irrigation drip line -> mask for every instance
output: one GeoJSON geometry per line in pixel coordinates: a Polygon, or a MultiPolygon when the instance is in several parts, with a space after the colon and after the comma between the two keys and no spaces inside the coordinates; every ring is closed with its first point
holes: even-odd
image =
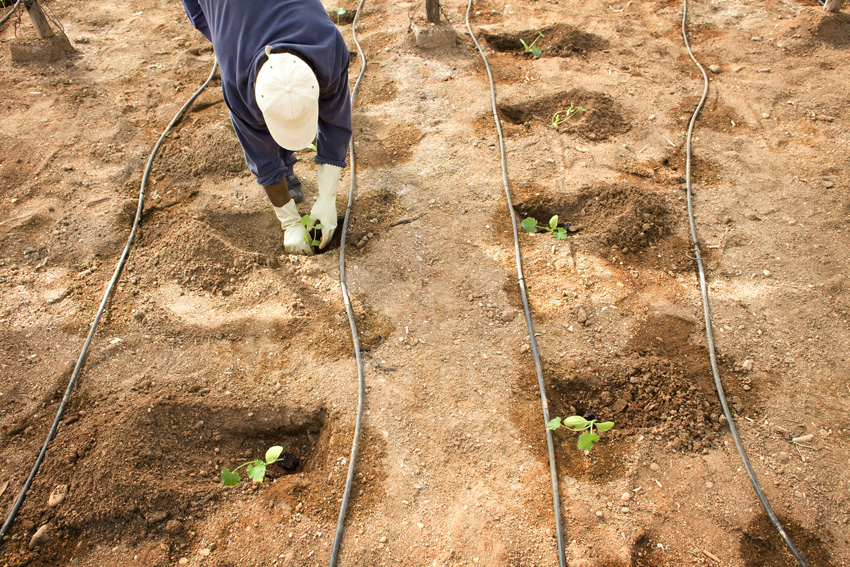
{"type": "Polygon", "coordinates": [[[6,15],[1,18],[0,19],[0,25],[1,25],[11,17],[16,11],[19,6],[22,2],[22,0],[17,0],[13,7],[10,10],[6,15]]]}
{"type": "Polygon", "coordinates": [[[561,517],[557,470],[556,466],[552,433],[548,428],[549,417],[548,406],[541,364],[531,316],[527,293],[524,280],[516,219],[513,208],[508,181],[505,145],[496,103],[494,80],[486,57],[470,26],[469,15],[474,0],[469,0],[466,15],[466,26],[469,34],[483,60],[489,81],[492,109],[499,142],[501,166],[504,189],[512,225],[518,284],[520,289],[525,317],[529,334],[538,381],[543,417],[543,428],[546,434],[553,499],[553,505],[556,527],[559,561],[559,567],[566,567],[566,562],[561,517]]]}
{"type": "Polygon", "coordinates": [[[153,149],[145,169],[141,183],[137,210],[133,226],[124,249],[106,290],[83,347],[50,430],[31,472],[0,531],[0,546],[2,546],[4,539],[20,509],[45,457],[49,444],[54,437],[61,419],[70,399],[71,393],[83,366],[98,325],[125,264],[139,226],[143,210],[146,182],[155,157],[166,136],[182,117],[193,102],[203,91],[213,78],[218,64],[215,61],[212,70],[205,83],[188,100],[165,129],[153,149]]]}
{"type": "MultiPolygon", "coordinates": [[[[332,549],[329,563],[329,567],[335,567],[341,544],[348,502],[353,481],[364,407],[365,389],[364,371],[358,333],[354,315],[348,291],[345,273],[345,245],[356,184],[354,143],[352,138],[349,145],[350,175],[351,179],[348,202],[341,233],[340,246],[340,280],[341,288],[352,335],[354,353],[357,364],[358,378],[358,402],[355,428],[349,460],[349,466],[332,549]]],[[[356,34],[356,26],[365,0],[360,0],[352,25],[352,34],[361,62],[361,68],[351,93],[352,105],[366,68],[366,60],[356,34]]]]}
{"type": "Polygon", "coordinates": [[[682,27],[682,36],[690,58],[699,69],[703,77],[704,87],[702,96],[690,120],[686,138],[686,187],[688,216],[692,243],[698,270],[709,356],[715,385],[722,408],[738,451],[751,482],[762,505],[774,526],[790,551],[802,567],[809,566],[782,526],[762,490],[747,456],[726,399],[720,377],[717,363],[713,337],[708,292],[704,268],[700,251],[693,208],[693,195],[691,183],[691,144],[695,122],[708,96],[709,82],[705,70],[695,57],[689,44],[687,30],[688,0],[684,0],[682,27]]]}

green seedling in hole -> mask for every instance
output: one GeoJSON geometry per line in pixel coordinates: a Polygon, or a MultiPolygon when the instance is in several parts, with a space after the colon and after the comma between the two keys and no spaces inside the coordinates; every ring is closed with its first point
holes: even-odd
{"type": "Polygon", "coordinates": [[[550,218],[548,226],[546,225],[539,225],[537,220],[532,217],[528,217],[521,222],[521,226],[524,231],[530,233],[536,233],[542,230],[551,233],[555,239],[563,240],[568,238],[568,234],[565,228],[558,226],[558,215],[555,215],[550,218]]]}
{"type": "Polygon", "coordinates": [[[321,241],[315,238],[315,233],[324,228],[321,223],[313,225],[313,221],[309,214],[301,216],[301,225],[307,230],[305,233],[304,238],[308,245],[312,247],[318,246],[321,241]]]}
{"type": "Polygon", "coordinates": [[[344,8],[339,7],[335,9],[335,13],[337,17],[336,22],[337,26],[341,25],[340,24],[340,16],[345,14],[348,11],[344,8]]]}
{"type": "Polygon", "coordinates": [[[273,446],[267,450],[264,460],[258,459],[244,463],[232,471],[230,471],[226,468],[222,468],[221,477],[222,483],[227,486],[231,486],[238,485],[242,480],[238,470],[246,466],[245,472],[247,477],[253,481],[259,483],[263,482],[267,466],[272,464],[281,460],[280,456],[283,450],[283,446],[273,446]]]}
{"type": "Polygon", "coordinates": [[[528,45],[522,38],[520,41],[524,49],[524,52],[528,53],[530,52],[534,57],[538,57],[542,54],[542,50],[536,45],[537,41],[545,35],[541,32],[538,32],[538,35],[532,43],[528,45]]]}
{"type": "Polygon", "coordinates": [[[564,123],[568,121],[580,112],[586,112],[585,107],[577,106],[571,102],[568,109],[557,111],[552,117],[550,121],[550,126],[557,128],[564,123]]]}
{"type": "Polygon", "coordinates": [[[564,419],[557,417],[549,421],[547,425],[548,429],[553,431],[563,427],[575,432],[586,431],[579,436],[577,445],[580,450],[590,451],[600,439],[599,433],[610,430],[614,426],[614,422],[599,422],[595,419],[589,420],[577,415],[573,415],[564,419]]]}

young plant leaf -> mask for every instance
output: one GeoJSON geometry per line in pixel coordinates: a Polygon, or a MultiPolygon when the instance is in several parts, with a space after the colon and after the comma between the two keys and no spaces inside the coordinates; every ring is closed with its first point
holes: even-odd
{"type": "Polygon", "coordinates": [[[566,230],[564,228],[560,227],[553,233],[554,238],[558,240],[565,240],[568,238],[568,234],[566,230]]]}
{"type": "Polygon", "coordinates": [[[255,482],[261,483],[264,478],[266,470],[266,463],[260,460],[256,460],[250,464],[246,467],[246,474],[249,478],[255,482]]]}
{"type": "Polygon", "coordinates": [[[237,485],[241,482],[241,478],[239,474],[235,472],[230,471],[223,467],[221,474],[221,479],[222,483],[226,486],[232,486],[237,485]]]}
{"type": "Polygon", "coordinates": [[[528,233],[537,233],[537,220],[532,217],[528,217],[521,222],[521,226],[524,231],[528,233]]]}
{"type": "Polygon", "coordinates": [[[301,216],[300,223],[304,228],[309,228],[312,222],[312,220],[309,214],[308,214],[301,216]]]}
{"type": "Polygon", "coordinates": [[[267,451],[265,455],[265,462],[267,465],[276,462],[281,454],[283,450],[283,446],[271,446],[267,451]]]}
{"type": "Polygon", "coordinates": [[[547,428],[550,430],[556,430],[562,426],[561,421],[561,417],[557,417],[555,418],[550,420],[547,424],[547,428]]]}
{"type": "Polygon", "coordinates": [[[594,426],[599,432],[604,432],[609,430],[614,426],[614,422],[598,422],[594,424],[594,426]]]}
{"type": "Polygon", "coordinates": [[[599,441],[600,438],[598,434],[594,433],[586,432],[580,435],[578,441],[577,445],[580,450],[588,451],[592,449],[595,443],[599,441]]]}
{"type": "Polygon", "coordinates": [[[578,430],[581,430],[587,428],[590,422],[581,416],[575,415],[563,419],[563,425],[566,427],[578,430]]]}
{"type": "Polygon", "coordinates": [[[531,48],[531,52],[534,57],[538,57],[542,54],[542,50],[538,47],[536,45],[532,45],[531,48]]]}
{"type": "Polygon", "coordinates": [[[549,222],[549,227],[551,231],[555,231],[558,227],[558,222],[559,218],[558,215],[553,215],[555,216],[552,216],[549,222]]]}

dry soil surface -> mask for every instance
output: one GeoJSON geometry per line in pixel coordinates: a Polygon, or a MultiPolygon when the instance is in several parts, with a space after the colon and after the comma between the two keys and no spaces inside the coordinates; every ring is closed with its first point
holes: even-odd
{"type": "MultiPolygon", "coordinates": [[[[140,229],[45,460],[0,555],[2,566],[327,565],[352,444],[358,391],[357,368],[340,283],[338,239],[326,254],[288,258],[273,210],[246,169],[216,78],[167,138],[152,168],[140,229]],[[274,465],[262,485],[221,486],[220,470],[256,458],[277,443],[299,459],[294,472],[274,465]]],[[[569,239],[520,234],[521,257],[552,417],[591,411],[616,425],[589,454],[578,450],[574,433],[554,432],[567,564],[578,567],[714,565],[736,567],[795,566],[749,484],[714,389],[686,209],[684,144],[687,126],[702,91],[702,76],[684,49],[679,1],[476,0],[469,17],[494,73],[514,215],[570,223],[569,239]],[[585,109],[555,128],[551,116],[573,105],[585,109]],[[541,30],[539,58],[521,51],[541,30]]],[[[428,26],[420,3],[366,0],[356,28],[369,65],[354,103],[355,188],[345,254],[347,280],[364,355],[366,392],[363,431],[338,565],[553,566],[558,556],[542,406],[520,291],[485,67],[464,26],[466,4],[447,0],[442,27],[428,26]]],[[[848,257],[850,198],[850,14],[825,14],[813,0],[718,0],[690,3],[688,34],[696,56],[710,71],[711,89],[694,136],[694,209],[710,294],[720,374],[752,465],[775,512],[812,567],[850,566],[850,362],[850,263],[848,257]]],[[[37,39],[25,14],[0,28],[0,365],[0,509],[4,519],[38,456],[133,222],[145,163],[158,136],[212,69],[214,54],[175,0],[48,2],[44,5],[62,24],[74,53],[37,39]]],[[[305,214],[315,198],[315,167],[306,151],[296,169],[306,188],[305,214]]],[[[352,2],[345,0],[339,24],[353,52],[352,2]]],[[[338,203],[341,214],[349,203],[350,170],[345,170],[338,203]]],[[[352,85],[363,61],[352,57],[352,85]]]]}

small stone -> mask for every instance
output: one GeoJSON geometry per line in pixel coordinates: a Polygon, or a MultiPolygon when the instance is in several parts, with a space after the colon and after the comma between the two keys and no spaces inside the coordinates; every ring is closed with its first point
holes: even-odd
{"type": "Polygon", "coordinates": [[[56,486],[51,492],[48,498],[48,507],[52,508],[61,505],[64,501],[66,497],[68,490],[68,485],[64,484],[56,486]]]}
{"type": "Polygon", "coordinates": [[[655,472],[659,472],[660,470],[660,466],[656,463],[651,463],[650,465],[650,469],[655,472]]]}
{"type": "Polygon", "coordinates": [[[621,512],[625,514],[628,514],[630,510],[629,509],[628,507],[624,506],[621,508],[621,512]]]}
{"type": "Polygon", "coordinates": [[[419,529],[423,529],[424,527],[424,523],[419,522],[418,521],[417,526],[419,529]]]}
{"type": "Polygon", "coordinates": [[[150,513],[145,519],[148,525],[153,525],[163,521],[168,518],[168,513],[164,511],[158,511],[150,513]]]}
{"type": "Polygon", "coordinates": [[[169,520],[165,527],[165,531],[170,534],[174,535],[178,535],[183,531],[183,527],[182,523],[177,520],[169,520]]]}
{"type": "Polygon", "coordinates": [[[710,65],[709,68],[710,71],[715,74],[719,74],[722,73],[722,69],[720,66],[716,65],[710,65]]]}
{"type": "Polygon", "coordinates": [[[198,551],[198,552],[200,556],[204,557],[208,557],[211,553],[212,550],[208,548],[203,548],[198,551]]]}
{"type": "Polygon", "coordinates": [[[597,518],[603,518],[604,516],[604,512],[600,510],[597,510],[595,514],[597,518]]]}
{"type": "Polygon", "coordinates": [[[186,565],[189,563],[189,559],[185,557],[183,557],[178,560],[178,564],[181,565],[186,565]]]}
{"type": "Polygon", "coordinates": [[[829,189],[834,187],[834,183],[830,181],[824,181],[824,188],[829,189]]]}
{"type": "Polygon", "coordinates": [[[766,112],[762,113],[762,118],[765,119],[769,119],[771,115],[770,114],[769,112],[766,112]]]}
{"type": "Polygon", "coordinates": [[[520,348],[520,353],[523,354],[529,351],[530,350],[530,346],[527,344],[523,344],[520,348]]]}
{"type": "Polygon", "coordinates": [[[747,372],[750,372],[753,368],[753,361],[749,359],[745,359],[741,365],[741,369],[747,372]]]}
{"type": "Polygon", "coordinates": [[[705,484],[705,486],[708,490],[709,489],[713,488],[714,485],[713,482],[709,481],[708,480],[705,484]]]}
{"type": "Polygon", "coordinates": [[[510,322],[514,320],[516,316],[516,311],[512,309],[505,309],[500,315],[500,320],[505,323],[510,322]]]}
{"type": "Polygon", "coordinates": [[[622,494],[621,499],[624,502],[628,502],[632,497],[632,496],[631,492],[626,492],[622,494]]]}
{"type": "Polygon", "coordinates": [[[746,384],[742,387],[744,391],[749,391],[751,390],[751,386],[748,384],[746,384]]]}
{"type": "Polygon", "coordinates": [[[586,323],[588,319],[587,314],[584,308],[579,308],[577,315],[577,321],[582,324],[586,323]]]}
{"type": "Polygon", "coordinates": [[[797,498],[803,498],[804,496],[804,495],[801,491],[797,490],[796,489],[795,493],[794,493],[797,498]]]}
{"type": "Polygon", "coordinates": [[[388,538],[385,536],[381,536],[379,539],[379,543],[386,543],[388,538]]]}
{"type": "Polygon", "coordinates": [[[763,270],[763,275],[766,277],[770,277],[771,273],[769,270],[763,270]]]}
{"type": "Polygon", "coordinates": [[[50,528],[49,524],[44,524],[34,533],[30,540],[29,544],[29,548],[32,549],[42,546],[48,543],[51,539],[50,532],[50,528]]]}

